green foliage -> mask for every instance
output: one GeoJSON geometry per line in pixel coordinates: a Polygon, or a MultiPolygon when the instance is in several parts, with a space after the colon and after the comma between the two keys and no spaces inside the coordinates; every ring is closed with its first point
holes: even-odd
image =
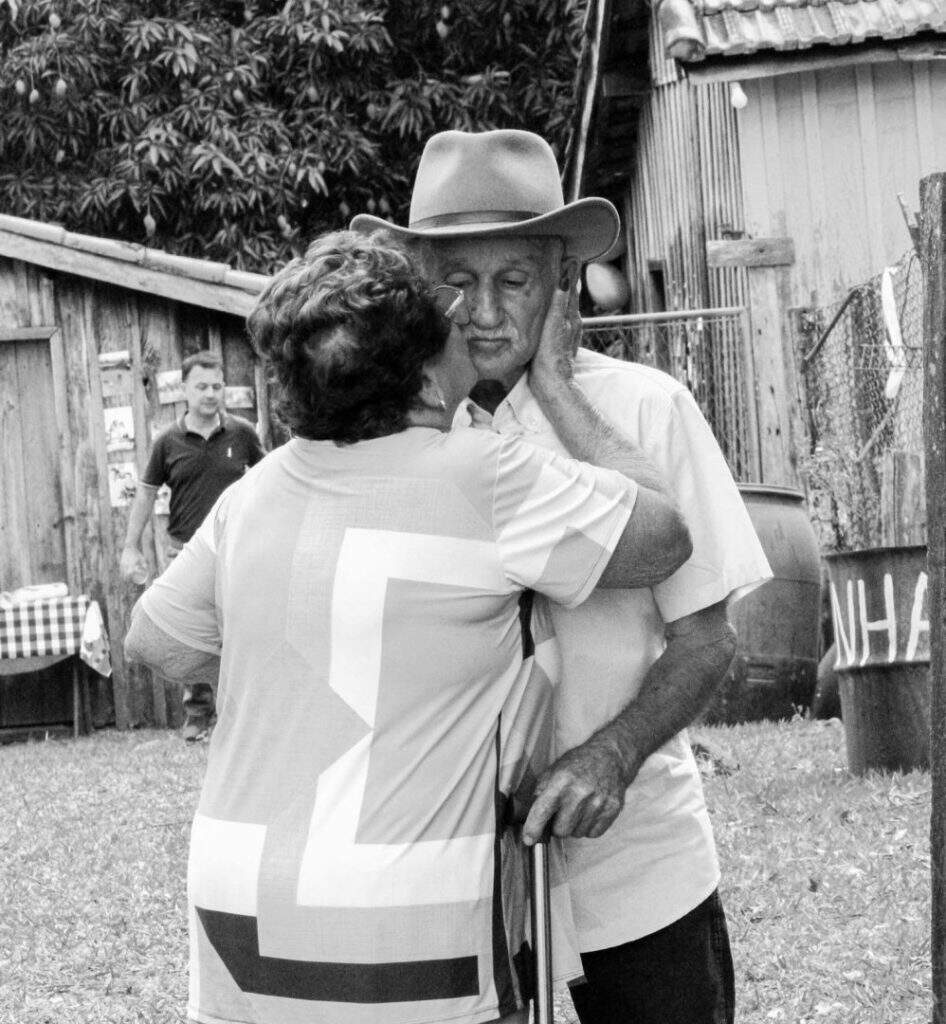
{"type": "Polygon", "coordinates": [[[354,212],[367,211],[404,220],[419,151],[429,134],[447,128],[522,127],[541,133],[560,151],[574,107],[573,84],[585,0],[138,0],[0,0],[0,211],[63,224],[70,230],[115,237],[259,271],[270,271],[320,231],[344,226],[354,212]]]}

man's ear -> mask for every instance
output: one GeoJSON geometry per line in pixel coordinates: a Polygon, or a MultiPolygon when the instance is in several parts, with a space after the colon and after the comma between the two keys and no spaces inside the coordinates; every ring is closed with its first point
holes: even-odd
{"type": "Polygon", "coordinates": [[[564,255],[561,260],[559,281],[558,286],[560,290],[573,290],[580,276],[581,270],[581,263],[577,257],[564,255]]]}

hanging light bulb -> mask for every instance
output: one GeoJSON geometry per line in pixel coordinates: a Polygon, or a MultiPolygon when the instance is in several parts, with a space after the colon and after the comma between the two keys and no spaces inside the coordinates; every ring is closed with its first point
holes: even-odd
{"type": "Polygon", "coordinates": [[[739,82],[733,82],[730,86],[730,100],[733,107],[738,110],[744,109],[748,104],[748,98],[739,82]]]}

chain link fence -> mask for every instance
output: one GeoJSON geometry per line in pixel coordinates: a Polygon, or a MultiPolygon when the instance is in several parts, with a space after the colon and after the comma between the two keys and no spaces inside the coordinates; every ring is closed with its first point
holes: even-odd
{"type": "Polygon", "coordinates": [[[923,386],[922,348],[923,286],[922,267],[913,251],[871,280],[852,289],[842,302],[806,313],[799,327],[798,344],[806,396],[810,450],[802,465],[807,477],[809,505],[823,551],[852,550],[889,543],[883,535],[884,502],[890,503],[890,473],[884,470],[891,453],[909,453],[917,459],[923,448],[922,404],[923,386]]]}
{"type": "Polygon", "coordinates": [[[641,363],[667,372],[691,391],[714,432],[735,478],[739,481],[759,480],[758,433],[754,400],[750,403],[746,356],[748,331],[746,311],[741,306],[653,314],[640,314],[587,318],[583,322],[582,346],[619,359],[641,363]]]}

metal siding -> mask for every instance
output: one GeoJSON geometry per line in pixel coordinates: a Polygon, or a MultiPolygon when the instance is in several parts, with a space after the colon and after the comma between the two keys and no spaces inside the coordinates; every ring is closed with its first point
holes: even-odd
{"type": "MultiPolygon", "coordinates": [[[[743,231],[743,202],[738,153],[738,128],[727,85],[716,83],[694,85],[685,80],[655,87],[640,117],[637,161],[625,202],[630,240],[627,264],[635,309],[651,309],[647,261],[660,259],[666,267],[667,306],[672,309],[745,305],[747,292],[745,268],[706,269],[705,239],[743,231]]],[[[678,379],[687,380],[725,447],[732,467],[742,479],[755,479],[759,476],[755,407],[747,398],[752,379],[751,354],[746,347],[746,323],[716,322],[690,334],[689,347],[664,353],[668,370],[678,379]]]]}

